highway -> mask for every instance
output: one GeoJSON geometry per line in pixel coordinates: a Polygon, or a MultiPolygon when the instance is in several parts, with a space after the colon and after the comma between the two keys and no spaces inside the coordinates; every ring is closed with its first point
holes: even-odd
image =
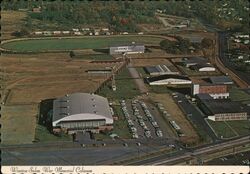
{"type": "Polygon", "coordinates": [[[218,35],[218,54],[215,58],[216,65],[217,65],[222,72],[226,74],[226,73],[229,74],[232,79],[236,82],[239,87],[244,88],[248,88],[250,85],[250,78],[249,74],[243,72],[238,70],[234,69],[228,60],[227,55],[225,54],[227,51],[227,38],[229,37],[227,33],[223,32],[219,32],[218,35]]]}
{"type": "Polygon", "coordinates": [[[131,165],[158,165],[175,164],[175,163],[180,161],[184,162],[186,159],[190,159],[196,156],[203,155],[208,153],[217,152],[226,148],[228,148],[241,145],[248,143],[250,143],[250,136],[247,136],[243,137],[227,141],[216,143],[215,143],[201,147],[196,148],[192,149],[185,149],[181,151],[178,151],[174,153],[170,154],[163,154],[156,157],[145,159],[132,163],[129,164],[131,165]]]}

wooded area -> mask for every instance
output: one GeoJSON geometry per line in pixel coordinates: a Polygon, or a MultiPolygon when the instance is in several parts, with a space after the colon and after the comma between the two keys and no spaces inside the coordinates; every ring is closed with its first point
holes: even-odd
{"type": "Polygon", "coordinates": [[[137,24],[143,24],[141,23],[151,24],[158,23],[154,16],[157,9],[162,11],[166,14],[187,17],[196,17],[206,24],[212,24],[222,28],[224,23],[235,23],[231,29],[241,29],[248,30],[249,16],[249,11],[245,9],[249,6],[249,2],[244,0],[230,1],[225,0],[219,1],[144,1],[70,1],[19,1],[15,0],[11,1],[5,1],[1,2],[2,10],[14,10],[27,9],[30,11],[35,7],[41,7],[41,13],[34,13],[30,12],[26,22],[27,27],[32,27],[31,23],[31,19],[38,19],[44,22],[54,22],[64,26],[91,25],[101,25],[108,26],[116,31],[123,31],[134,32],[138,31],[137,24]],[[236,12],[234,16],[238,16],[243,19],[239,22],[236,17],[226,19],[218,17],[218,8],[224,8],[224,6],[228,9],[232,9],[236,12]]]}

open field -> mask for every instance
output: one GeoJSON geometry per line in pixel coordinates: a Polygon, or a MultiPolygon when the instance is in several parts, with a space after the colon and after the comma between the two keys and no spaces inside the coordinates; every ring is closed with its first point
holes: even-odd
{"type": "Polygon", "coordinates": [[[169,60],[162,58],[153,58],[151,59],[132,59],[132,62],[135,67],[140,67],[149,66],[160,65],[164,64],[165,65],[172,66],[172,64],[169,60]]]}
{"type": "Polygon", "coordinates": [[[236,136],[238,135],[234,132],[232,130],[225,122],[216,122],[209,120],[207,120],[207,121],[214,131],[216,132],[217,136],[217,137],[222,138],[231,138],[236,136]]]}
{"type": "Polygon", "coordinates": [[[1,143],[6,144],[20,144],[31,143],[34,139],[36,124],[36,120],[38,113],[38,105],[36,104],[31,104],[27,105],[18,105],[6,106],[2,106],[2,108],[1,115],[2,113],[1,122],[1,143]]]}
{"type": "Polygon", "coordinates": [[[35,140],[41,142],[58,141],[71,141],[72,139],[72,137],[70,135],[66,134],[64,134],[61,136],[60,137],[53,134],[49,132],[47,128],[41,125],[37,124],[35,132],[35,140]]]}
{"type": "MultiPolygon", "coordinates": [[[[121,109],[121,106],[119,105],[113,105],[114,112],[115,114],[118,118],[118,120],[114,121],[114,128],[111,132],[116,134],[122,139],[127,139],[131,138],[131,135],[128,128],[127,123],[127,122],[121,109]]],[[[95,138],[98,139],[110,139],[111,137],[109,135],[99,134],[95,134],[95,138]]]]}
{"type": "MultiPolygon", "coordinates": [[[[41,100],[63,96],[68,93],[81,92],[94,92],[105,79],[106,75],[88,75],[85,71],[89,69],[102,69],[108,66],[114,66],[114,64],[103,64],[91,63],[86,60],[74,60],[70,59],[68,54],[64,53],[50,54],[45,54],[23,55],[2,55],[0,61],[1,67],[6,68],[6,79],[5,77],[6,88],[10,91],[4,106],[1,123],[3,128],[2,131],[2,142],[10,144],[26,143],[30,143],[34,140],[37,118],[39,113],[38,108],[41,100]]],[[[46,132],[41,132],[45,129],[36,129],[40,135],[46,134],[46,132]]],[[[41,139],[51,139],[45,136],[41,139]]]]}
{"type": "Polygon", "coordinates": [[[95,49],[106,48],[112,45],[115,45],[131,43],[133,42],[151,45],[159,45],[160,41],[164,40],[162,39],[164,38],[149,36],[111,36],[107,37],[103,36],[86,36],[86,37],[64,38],[48,38],[40,39],[24,40],[9,42],[1,45],[3,48],[16,51],[24,51],[22,52],[31,51],[36,52],[56,50],[67,50],[88,49],[95,49]]]}
{"type": "Polygon", "coordinates": [[[134,79],[132,79],[127,69],[125,69],[117,75],[115,77],[116,80],[115,81],[117,89],[118,90],[114,91],[111,88],[111,83],[110,83],[101,89],[98,94],[106,97],[110,99],[117,99],[128,98],[132,98],[140,94],[140,92],[136,85],[134,81],[134,79]]]}
{"type": "Polygon", "coordinates": [[[3,11],[2,9],[1,14],[1,39],[5,40],[7,39],[11,39],[15,37],[10,34],[13,32],[21,29],[21,28],[24,23],[24,19],[25,19],[27,15],[26,12],[16,11],[3,11]]]}
{"type": "Polygon", "coordinates": [[[199,141],[199,137],[195,131],[191,124],[186,118],[182,112],[173,100],[171,96],[168,94],[156,94],[152,93],[151,95],[150,93],[150,97],[153,101],[162,103],[171,116],[171,119],[176,121],[175,122],[181,127],[183,134],[184,132],[186,136],[179,138],[185,143],[195,143],[199,141]]]}
{"type": "Polygon", "coordinates": [[[224,138],[232,138],[236,136],[248,135],[249,134],[250,126],[250,122],[249,120],[235,121],[230,121],[216,122],[209,120],[207,120],[210,125],[214,130],[219,138],[223,137],[224,138]]]}
{"type": "Polygon", "coordinates": [[[249,94],[246,92],[238,88],[234,87],[229,91],[230,93],[230,98],[234,101],[244,101],[249,100],[250,102],[250,94],[249,94]]]}

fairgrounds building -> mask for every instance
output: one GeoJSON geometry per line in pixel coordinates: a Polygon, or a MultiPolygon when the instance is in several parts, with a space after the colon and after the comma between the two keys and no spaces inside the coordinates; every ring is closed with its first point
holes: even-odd
{"type": "Polygon", "coordinates": [[[144,71],[148,73],[148,74],[153,76],[156,75],[172,74],[179,74],[178,70],[173,66],[161,65],[154,65],[156,66],[151,66],[143,67],[144,71]]]}
{"type": "Polygon", "coordinates": [[[160,76],[155,76],[147,78],[146,80],[149,84],[150,85],[179,85],[188,84],[192,84],[192,82],[188,77],[180,75],[158,75],[160,76]]]}
{"type": "Polygon", "coordinates": [[[90,131],[95,133],[99,133],[99,131],[107,129],[109,130],[113,129],[113,118],[111,113],[111,109],[110,109],[108,100],[104,97],[93,94],[83,93],[73,93],[75,94],[70,94],[60,98],[54,100],[53,105],[53,113],[52,124],[54,132],[58,132],[62,131],[67,132],[70,134],[74,133],[78,131],[90,131]]]}
{"type": "Polygon", "coordinates": [[[194,78],[192,79],[193,83],[191,90],[192,95],[203,94],[208,94],[215,99],[222,99],[229,98],[229,89],[230,89],[233,82],[228,76],[215,76],[204,80],[205,79],[196,79],[194,78]]]}
{"type": "Polygon", "coordinates": [[[133,54],[144,53],[145,51],[145,46],[141,44],[132,44],[128,45],[124,45],[116,46],[111,46],[109,50],[109,51],[111,55],[118,54],[125,54],[123,53],[129,54],[133,54]]]}
{"type": "Polygon", "coordinates": [[[197,95],[198,101],[198,105],[205,114],[207,115],[208,119],[215,121],[220,121],[239,120],[247,120],[247,116],[248,114],[246,110],[239,102],[235,102],[228,99],[213,99],[210,95],[206,94],[199,94],[197,95]]]}

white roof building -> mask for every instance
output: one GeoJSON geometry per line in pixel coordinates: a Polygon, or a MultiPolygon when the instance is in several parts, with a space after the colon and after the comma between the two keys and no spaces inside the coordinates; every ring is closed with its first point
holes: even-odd
{"type": "Polygon", "coordinates": [[[98,128],[99,126],[112,125],[113,123],[113,118],[110,109],[108,100],[104,97],[93,94],[85,93],[74,93],[54,100],[53,105],[53,114],[52,123],[53,127],[58,127],[72,129],[98,128]]]}
{"type": "Polygon", "coordinates": [[[147,78],[147,83],[148,81],[149,85],[177,85],[188,84],[192,84],[192,82],[188,77],[179,75],[158,75],[160,76],[156,76],[147,78]]]}

